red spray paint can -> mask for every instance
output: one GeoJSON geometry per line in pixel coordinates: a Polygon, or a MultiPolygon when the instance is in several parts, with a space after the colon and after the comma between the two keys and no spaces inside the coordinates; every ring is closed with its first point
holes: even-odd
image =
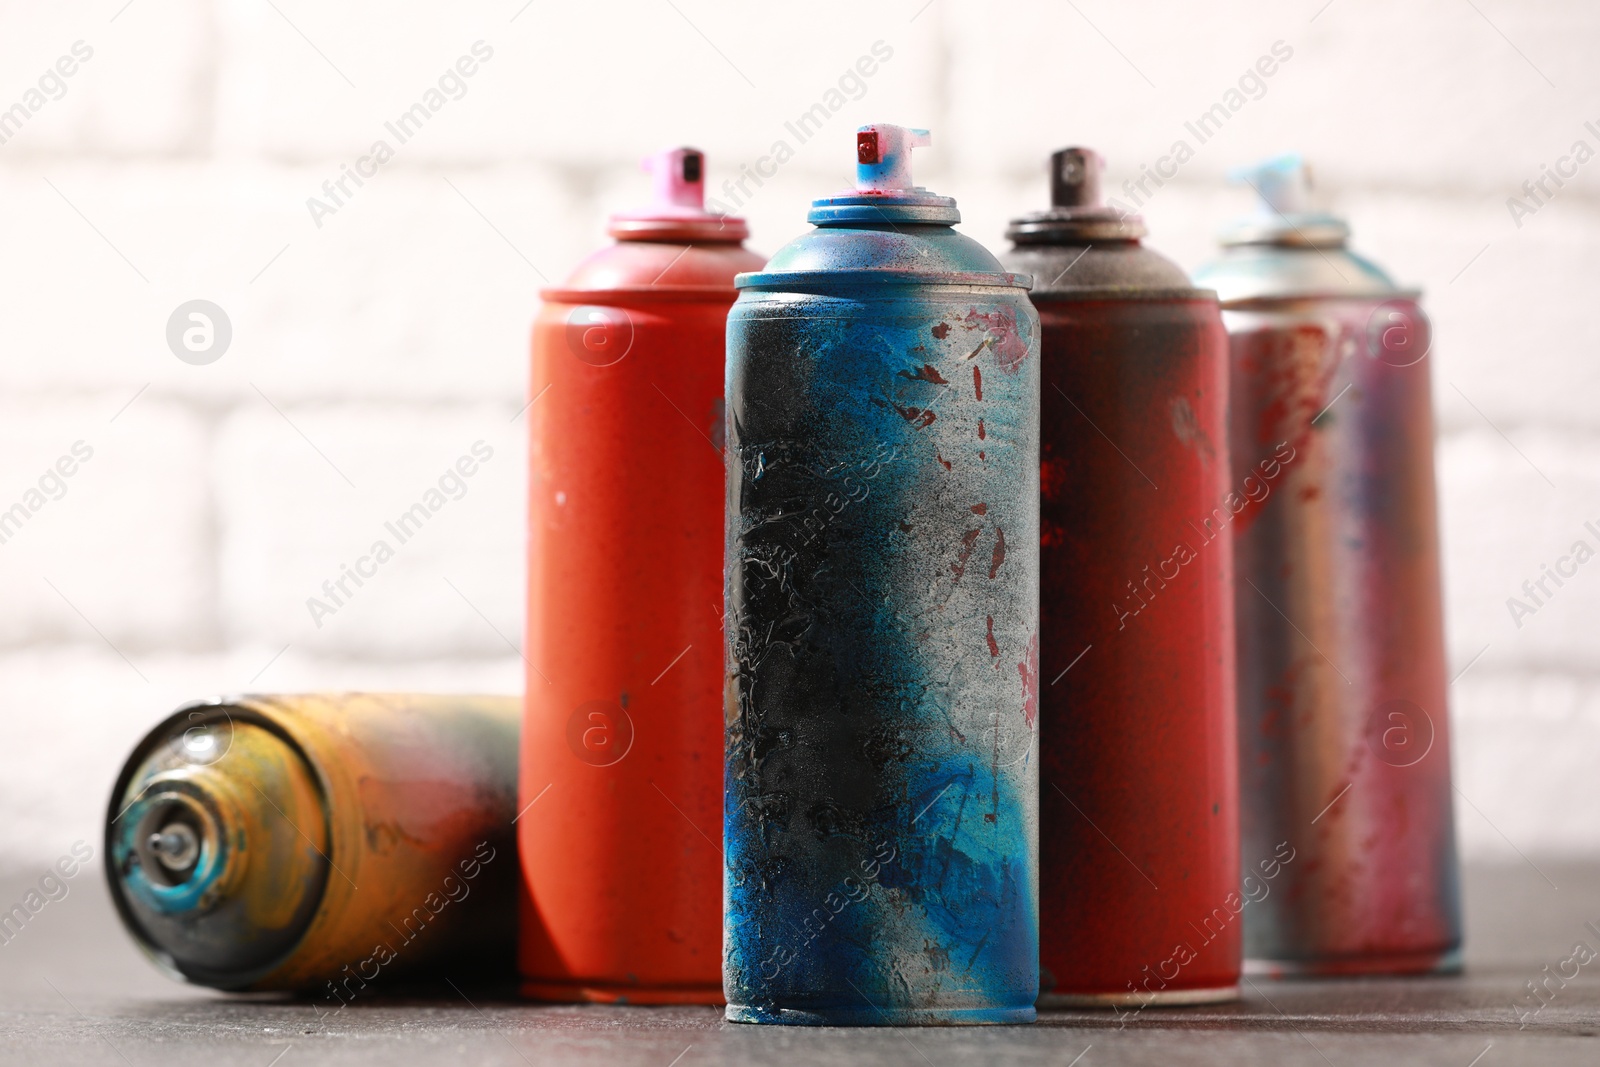
{"type": "Polygon", "coordinates": [[[1428,323],[1413,291],[1400,290],[1378,267],[1345,249],[1349,228],[1340,218],[1307,209],[1307,174],[1298,156],[1286,156],[1238,173],[1262,195],[1261,209],[1224,236],[1225,254],[1199,275],[1221,295],[1231,345],[1231,426],[1236,479],[1270,451],[1283,471],[1258,513],[1236,527],[1242,837],[1245,861],[1285,847],[1297,856],[1246,918],[1246,970],[1275,974],[1362,974],[1449,971],[1460,967],[1461,926],[1453,821],[1433,449],[1428,323]]]}
{"type": "Polygon", "coordinates": [[[517,829],[526,887],[519,958],[525,993],[545,999],[677,1003],[721,1003],[721,945],[723,404],[724,328],[736,273],[760,269],[764,260],[742,247],[746,225],[703,210],[703,156],[689,148],[652,157],[656,202],[643,211],[613,217],[609,231],[618,242],[592,255],[559,288],[545,290],[532,341],[529,578],[526,702],[517,829]]]}
{"type": "Polygon", "coordinates": [[[1071,147],[1051,157],[1052,209],[1012,222],[1007,269],[1033,274],[1042,330],[1040,887],[1042,1006],[1179,1004],[1222,1001],[1237,997],[1241,945],[1230,524],[1207,521],[1232,496],[1225,411],[1227,342],[1215,293],[1195,288],[1179,267],[1141,245],[1142,219],[1101,203],[1099,155],[1071,147]]]}

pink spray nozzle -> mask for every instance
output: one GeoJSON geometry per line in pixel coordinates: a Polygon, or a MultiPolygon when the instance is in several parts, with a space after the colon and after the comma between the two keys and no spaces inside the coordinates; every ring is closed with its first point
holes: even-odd
{"type": "Polygon", "coordinates": [[[642,163],[643,169],[652,175],[652,202],[649,210],[663,214],[671,214],[684,209],[694,214],[702,214],[704,208],[703,154],[694,148],[677,148],[660,152],[646,158],[642,163]]]}
{"type": "Polygon", "coordinates": [[[612,236],[626,240],[682,240],[716,242],[739,242],[749,235],[743,219],[705,211],[704,156],[698,149],[681,147],[662,151],[643,159],[642,168],[652,176],[652,195],[649,205],[612,216],[609,229],[612,236]]]}
{"type": "Polygon", "coordinates": [[[886,124],[873,124],[857,129],[857,190],[879,193],[910,193],[916,188],[912,180],[911,149],[930,145],[931,139],[928,130],[912,129],[886,124]]]}

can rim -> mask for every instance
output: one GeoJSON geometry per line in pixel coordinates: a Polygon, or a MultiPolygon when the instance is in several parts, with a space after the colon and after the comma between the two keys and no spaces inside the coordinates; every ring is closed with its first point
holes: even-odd
{"type": "Polygon", "coordinates": [[[714,245],[740,244],[749,237],[748,225],[742,217],[709,213],[700,215],[679,217],[643,214],[637,216],[613,215],[608,223],[607,234],[618,240],[670,242],[690,241],[714,245]]]}
{"type": "Polygon", "coordinates": [[[1030,299],[1036,304],[1048,302],[1072,302],[1102,300],[1146,301],[1171,301],[1175,300],[1220,302],[1216,290],[1202,287],[1085,286],[1080,288],[1036,289],[1030,295],[1030,299]]]}
{"type": "Polygon", "coordinates": [[[1394,289],[1365,292],[1355,292],[1336,290],[1307,290],[1288,293],[1266,294],[1220,300],[1220,306],[1224,311],[1265,310],[1306,302],[1383,303],[1392,300],[1420,301],[1424,292],[1419,288],[1394,288],[1394,289]]]}
{"type": "Polygon", "coordinates": [[[539,290],[539,298],[545,302],[604,305],[647,302],[662,303],[675,303],[720,300],[731,304],[738,295],[733,286],[674,285],[586,288],[547,287],[539,290]]]}
{"type": "Polygon", "coordinates": [[[673,304],[692,304],[696,302],[725,301],[731,304],[740,294],[730,285],[630,285],[598,290],[569,290],[558,285],[539,291],[539,298],[547,304],[673,304]]]}
{"type": "Polygon", "coordinates": [[[829,270],[744,272],[735,275],[734,286],[741,291],[758,289],[766,290],[802,287],[830,288],[867,284],[913,286],[984,286],[998,288],[1032,289],[1034,281],[1032,274],[1008,272],[929,272],[893,269],[833,269],[829,270]]]}

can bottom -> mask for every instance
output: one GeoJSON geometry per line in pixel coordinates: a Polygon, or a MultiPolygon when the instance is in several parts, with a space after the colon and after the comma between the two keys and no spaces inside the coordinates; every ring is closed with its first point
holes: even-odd
{"type": "Polygon", "coordinates": [[[648,1005],[682,1005],[686,1004],[721,1005],[726,1001],[720,984],[665,986],[651,986],[628,983],[577,982],[558,982],[524,979],[520,985],[520,993],[526,998],[557,1003],[594,1003],[648,1005]]]}
{"type": "Polygon", "coordinates": [[[1273,978],[1361,976],[1366,975],[1448,975],[1461,973],[1463,969],[1463,950],[1459,945],[1441,952],[1437,950],[1303,960],[1245,959],[1243,969],[1245,974],[1273,978]]]}
{"type": "Polygon", "coordinates": [[[1125,992],[1093,994],[1071,993],[1043,993],[1038,1000],[1038,1008],[1045,1009],[1150,1007],[1171,1007],[1216,1004],[1237,1001],[1241,996],[1240,985],[1190,989],[1172,989],[1139,993],[1125,992]]]}
{"type": "Polygon", "coordinates": [[[728,1021],[742,1023],[809,1026],[955,1026],[1024,1024],[1036,1022],[1036,1009],[1032,1006],[1001,1008],[885,1008],[851,1006],[835,1008],[805,1009],[766,1007],[729,1003],[724,1015],[728,1021]]]}

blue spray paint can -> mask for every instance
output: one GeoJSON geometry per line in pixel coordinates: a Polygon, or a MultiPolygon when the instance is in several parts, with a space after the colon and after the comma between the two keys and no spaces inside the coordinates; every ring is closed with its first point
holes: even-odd
{"type": "Polygon", "coordinates": [[[954,201],[911,184],[910,147],[928,144],[927,132],[877,124],[857,131],[857,189],[815,201],[807,218],[817,228],[781,249],[762,272],[741,275],[728,326],[727,749],[724,983],[730,1021],[838,1025],[977,1024],[1033,1021],[1038,986],[1037,831],[1039,322],[1025,291],[1032,284],[951,226],[960,220],[954,201]]]}

